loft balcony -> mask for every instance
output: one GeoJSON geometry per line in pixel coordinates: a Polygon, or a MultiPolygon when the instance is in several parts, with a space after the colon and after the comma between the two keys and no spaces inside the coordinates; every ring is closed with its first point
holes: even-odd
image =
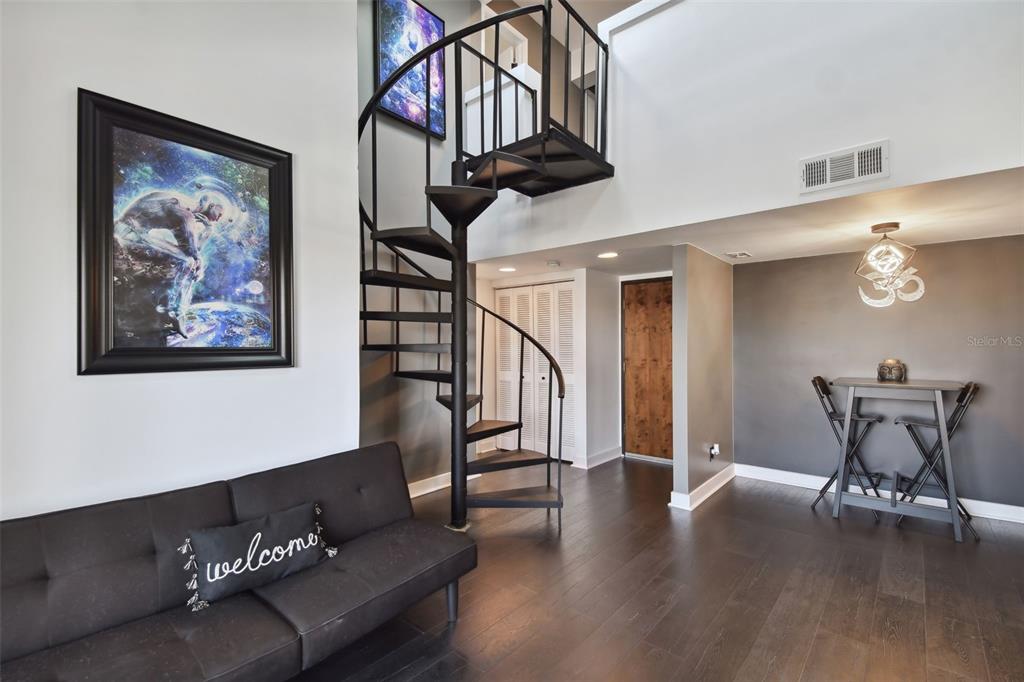
{"type": "Polygon", "coordinates": [[[606,160],[608,47],[568,3],[557,0],[551,3],[564,11],[547,13],[542,32],[545,60],[536,68],[516,62],[515,31],[507,28],[484,34],[480,50],[461,40],[454,45],[456,101],[460,103],[455,114],[456,159],[453,165],[453,177],[472,185],[511,190],[533,197],[609,178],[614,176],[614,167],[606,160]],[[556,66],[550,55],[557,47],[564,56],[556,66]],[[504,45],[504,52],[492,47],[504,45]]]}

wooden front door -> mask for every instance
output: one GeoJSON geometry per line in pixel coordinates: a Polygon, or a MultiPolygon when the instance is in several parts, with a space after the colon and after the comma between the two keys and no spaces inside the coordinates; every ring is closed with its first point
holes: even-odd
{"type": "Polygon", "coordinates": [[[623,363],[623,440],[625,452],[671,459],[673,455],[672,436],[672,281],[668,279],[622,282],[623,363]]]}

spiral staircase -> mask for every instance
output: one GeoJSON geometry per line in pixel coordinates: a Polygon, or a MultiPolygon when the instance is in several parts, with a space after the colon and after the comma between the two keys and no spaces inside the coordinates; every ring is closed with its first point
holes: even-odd
{"type": "Polygon", "coordinates": [[[497,199],[499,191],[509,189],[532,197],[611,177],[615,169],[605,161],[608,47],[566,1],[548,0],[493,16],[452,34],[418,52],[382,82],[360,114],[358,128],[360,144],[369,130],[370,158],[369,208],[360,200],[361,267],[363,352],[389,353],[394,377],[434,383],[437,402],[451,413],[451,529],[465,530],[468,507],[557,509],[559,532],[561,528],[562,490],[562,425],[566,387],[562,370],[553,354],[525,330],[469,297],[467,242],[469,226],[497,199]],[[384,112],[380,105],[387,92],[415,69],[423,69],[426,110],[423,118],[425,217],[422,225],[385,227],[378,224],[378,120],[384,112]],[[488,324],[518,338],[518,415],[513,419],[482,419],[485,352],[481,353],[475,393],[471,393],[467,377],[470,314],[477,314],[481,349],[486,339],[488,324]],[[431,81],[427,68],[428,60],[453,58],[455,151],[449,184],[436,184],[431,177],[432,136],[431,81]],[[533,88],[501,64],[502,26],[515,18],[539,14],[542,23],[543,55],[540,88],[533,88]],[[545,451],[522,448],[524,363],[528,346],[545,358],[548,375],[545,451]],[[468,495],[467,476],[516,468],[546,466],[546,485],[468,495]],[[573,59],[566,57],[560,73],[552,73],[552,35],[557,21],[561,46],[578,45],[578,75],[570,71],[573,59]],[[436,293],[436,310],[401,310],[398,290],[415,290],[436,293]],[[517,447],[492,449],[469,459],[466,446],[483,440],[518,431],[517,447]],[[434,329],[434,342],[402,342],[403,325],[427,325],[434,329]],[[382,287],[394,290],[387,310],[369,310],[367,287],[382,287]],[[418,254],[449,263],[451,272],[434,273],[415,259],[418,254]],[[402,358],[412,354],[437,358],[432,368],[408,368],[402,358]],[[370,343],[370,324],[389,324],[388,343],[370,343]],[[432,225],[435,210],[451,228],[448,238],[432,225]],[[552,102],[552,79],[562,84],[562,103],[552,102]],[[467,118],[467,94],[475,102],[472,132],[467,118]],[[552,443],[553,401],[558,405],[558,428],[552,443]],[[473,41],[492,48],[490,57],[472,45],[473,41]],[[592,49],[589,73],[586,50],[592,49]],[[579,96],[570,103],[572,87],[579,96]]]}

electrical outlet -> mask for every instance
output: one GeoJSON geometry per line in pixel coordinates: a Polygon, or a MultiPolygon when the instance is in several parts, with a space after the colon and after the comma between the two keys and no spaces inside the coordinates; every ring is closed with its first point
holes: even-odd
{"type": "Polygon", "coordinates": [[[710,446],[709,451],[711,461],[720,454],[720,447],[718,443],[715,443],[710,446]]]}

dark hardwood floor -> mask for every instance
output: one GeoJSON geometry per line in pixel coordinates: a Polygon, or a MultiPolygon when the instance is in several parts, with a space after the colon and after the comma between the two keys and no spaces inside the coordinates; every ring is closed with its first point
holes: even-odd
{"type": "MultiPolygon", "coordinates": [[[[736,680],[1024,680],[1024,526],[977,519],[981,542],[953,543],[946,525],[907,518],[899,529],[889,513],[877,524],[866,510],[846,509],[841,521],[832,520],[828,504],[811,511],[812,490],[736,478],[692,514],[667,508],[672,470],[660,465],[617,460],[587,472],[564,467],[566,500],[562,537],[557,536],[555,513],[541,510],[471,510],[471,534],[479,544],[479,567],[463,580],[460,622],[447,626],[443,590],[302,676],[302,680],[736,680]]],[[[544,473],[521,470],[488,475],[470,485],[492,489],[535,483],[544,473]]],[[[444,491],[415,500],[416,515],[442,523],[447,520],[448,494],[444,491]]]]}

